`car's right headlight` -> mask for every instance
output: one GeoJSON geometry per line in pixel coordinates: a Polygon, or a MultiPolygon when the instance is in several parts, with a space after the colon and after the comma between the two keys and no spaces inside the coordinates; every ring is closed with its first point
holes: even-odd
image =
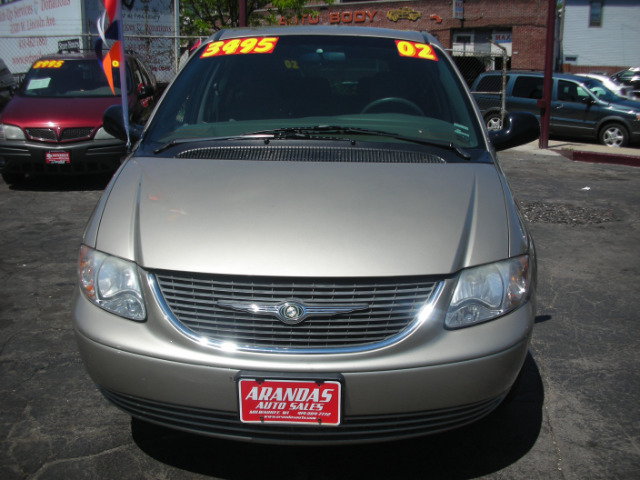
{"type": "Polygon", "coordinates": [[[485,322],[496,318],[516,309],[522,305],[529,299],[533,286],[534,276],[529,255],[523,255],[499,262],[463,270],[460,274],[445,318],[445,327],[453,329],[462,328],[485,322]]]}
{"type": "Polygon", "coordinates": [[[23,132],[19,127],[12,125],[4,124],[0,124],[0,141],[9,140],[25,140],[25,136],[23,132]]]}
{"type": "Polygon", "coordinates": [[[116,138],[115,137],[105,131],[104,127],[100,127],[97,131],[94,137],[94,140],[113,140],[116,138]]]}
{"type": "Polygon", "coordinates": [[[128,319],[139,321],[144,321],[146,317],[146,312],[138,275],[136,264],[98,251],[83,245],[81,248],[78,267],[78,276],[80,288],[85,296],[96,305],[110,312],[128,319]]]}

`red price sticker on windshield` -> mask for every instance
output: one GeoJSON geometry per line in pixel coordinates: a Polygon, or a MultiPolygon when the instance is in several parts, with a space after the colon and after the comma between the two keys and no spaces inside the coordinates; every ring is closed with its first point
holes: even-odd
{"type": "Polygon", "coordinates": [[[249,37],[247,38],[233,39],[213,42],[208,45],[199,58],[229,55],[248,54],[268,54],[273,52],[279,37],[249,37]]]}
{"type": "Polygon", "coordinates": [[[434,51],[431,46],[425,44],[406,41],[395,40],[395,42],[400,56],[438,61],[438,59],[434,51]]]}

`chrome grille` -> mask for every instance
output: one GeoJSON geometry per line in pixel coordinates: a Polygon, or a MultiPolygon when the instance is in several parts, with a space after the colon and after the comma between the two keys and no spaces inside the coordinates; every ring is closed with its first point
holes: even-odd
{"type": "Polygon", "coordinates": [[[56,133],[53,129],[47,128],[29,128],[25,130],[29,136],[33,139],[37,140],[50,141],[57,141],[56,133]]]}
{"type": "Polygon", "coordinates": [[[92,134],[93,128],[91,127],[82,127],[80,128],[71,128],[63,130],[61,136],[60,141],[66,141],[77,140],[87,138],[92,134]]]}
{"type": "Polygon", "coordinates": [[[62,131],[58,140],[58,138],[55,129],[49,128],[29,128],[25,130],[31,139],[51,142],[61,141],[64,142],[80,140],[89,138],[93,131],[93,127],[80,127],[76,128],[69,128],[62,131]]]}
{"type": "Polygon", "coordinates": [[[291,353],[362,349],[373,348],[396,340],[412,330],[417,321],[417,314],[428,301],[440,283],[437,279],[420,277],[381,279],[302,279],[213,276],[174,272],[157,272],[150,277],[158,297],[176,327],[200,341],[204,340],[217,345],[232,343],[239,349],[265,351],[285,351],[291,353]],[[311,317],[296,325],[287,325],[272,315],[230,310],[219,305],[233,303],[272,305],[293,300],[309,305],[324,306],[346,306],[366,303],[367,309],[326,317],[311,317]]]}

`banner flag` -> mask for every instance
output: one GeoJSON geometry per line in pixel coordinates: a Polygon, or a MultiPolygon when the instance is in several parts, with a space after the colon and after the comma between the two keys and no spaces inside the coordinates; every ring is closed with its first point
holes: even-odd
{"type": "Polygon", "coordinates": [[[97,27],[100,38],[96,41],[95,49],[98,60],[101,64],[111,90],[115,96],[113,73],[113,68],[118,68],[120,85],[120,90],[124,123],[127,134],[127,147],[130,147],[130,139],[128,134],[129,128],[128,97],[127,93],[126,70],[126,58],[124,52],[124,47],[123,36],[121,27],[122,23],[121,0],[101,0],[105,9],[98,20],[97,27]],[[108,46],[109,49],[106,55],[103,55],[103,46],[108,46]],[[106,30],[103,28],[107,26],[106,30]]]}

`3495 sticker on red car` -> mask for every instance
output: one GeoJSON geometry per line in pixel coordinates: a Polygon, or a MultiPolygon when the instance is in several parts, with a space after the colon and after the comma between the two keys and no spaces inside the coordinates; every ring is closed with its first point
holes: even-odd
{"type": "Polygon", "coordinates": [[[40,60],[35,63],[34,64],[32,68],[34,69],[43,68],[61,68],[64,63],[64,60],[40,60]]]}

